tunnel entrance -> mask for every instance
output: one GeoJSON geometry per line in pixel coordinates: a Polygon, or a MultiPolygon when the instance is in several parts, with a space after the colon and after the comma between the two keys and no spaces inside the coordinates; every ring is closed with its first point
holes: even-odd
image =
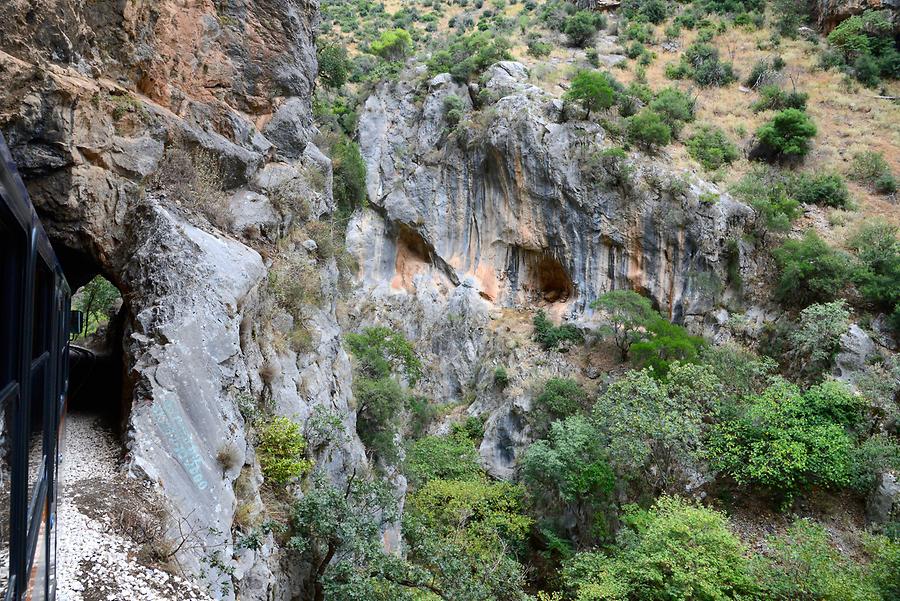
{"type": "Polygon", "coordinates": [[[89,414],[98,418],[118,435],[123,432],[128,408],[126,389],[123,342],[123,334],[127,309],[117,288],[101,275],[96,275],[74,293],[72,303],[73,308],[82,311],[85,316],[84,329],[70,344],[70,376],[68,406],[70,412],[89,414]]]}

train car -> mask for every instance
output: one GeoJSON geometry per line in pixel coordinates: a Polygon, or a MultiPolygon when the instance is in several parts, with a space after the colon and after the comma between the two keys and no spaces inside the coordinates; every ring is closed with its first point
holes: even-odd
{"type": "Polygon", "coordinates": [[[71,292],[54,251],[33,207],[4,140],[0,134],[0,417],[0,562],[0,599],[7,601],[36,601],[56,598],[56,527],[57,487],[68,381],[68,365],[71,292]]]}

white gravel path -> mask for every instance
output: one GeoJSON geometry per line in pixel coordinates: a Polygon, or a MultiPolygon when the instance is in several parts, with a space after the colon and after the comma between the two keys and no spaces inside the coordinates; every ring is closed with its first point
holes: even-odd
{"type": "Polygon", "coordinates": [[[131,494],[121,484],[124,479],[119,463],[121,448],[112,433],[103,427],[95,416],[70,412],[66,419],[66,433],[58,516],[58,563],[57,567],[58,601],[207,601],[211,598],[192,584],[179,577],[141,563],[138,558],[141,548],[131,540],[116,532],[116,508],[123,499],[116,496],[131,494]]]}

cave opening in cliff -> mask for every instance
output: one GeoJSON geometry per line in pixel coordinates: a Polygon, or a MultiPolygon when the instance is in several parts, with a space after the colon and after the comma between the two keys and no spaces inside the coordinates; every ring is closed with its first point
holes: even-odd
{"type": "Polygon", "coordinates": [[[574,285],[568,272],[556,258],[549,255],[534,253],[526,256],[526,274],[527,280],[525,284],[526,289],[531,291],[540,300],[551,303],[568,301],[574,294],[574,285]]]}
{"type": "Polygon", "coordinates": [[[401,225],[397,234],[396,247],[394,286],[404,288],[410,291],[414,289],[414,277],[418,274],[427,271],[432,265],[432,249],[418,232],[407,226],[401,225]]]}

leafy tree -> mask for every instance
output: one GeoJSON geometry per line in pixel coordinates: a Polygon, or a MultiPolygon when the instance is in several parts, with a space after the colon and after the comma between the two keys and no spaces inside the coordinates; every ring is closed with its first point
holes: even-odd
{"type": "Polygon", "coordinates": [[[319,67],[318,72],[320,81],[327,87],[332,88],[340,88],[346,83],[351,66],[351,62],[349,58],[345,47],[342,45],[328,43],[319,46],[317,52],[318,63],[319,67]]]}
{"type": "Polygon", "coordinates": [[[738,159],[740,155],[736,146],[729,140],[721,129],[708,125],[702,125],[689,137],[686,143],[690,155],[702,165],[705,169],[714,170],[731,163],[738,159]]]}
{"type": "Polygon", "coordinates": [[[812,230],[808,230],[801,240],[789,240],[774,251],[776,261],[781,272],[777,284],[775,294],[777,299],[786,304],[801,307],[818,302],[827,302],[833,299],[844,286],[851,275],[851,264],[849,258],[845,253],[833,249],[812,230]]]}
{"type": "Polygon", "coordinates": [[[283,485],[294,479],[298,478],[309,472],[313,465],[312,461],[306,459],[306,442],[299,425],[287,418],[280,415],[260,429],[257,453],[262,471],[265,478],[278,484],[283,485]]]}
{"type": "Polygon", "coordinates": [[[802,3],[791,0],[775,0],[774,5],[774,14],[776,15],[775,28],[779,35],[791,38],[792,39],[797,37],[798,29],[808,15],[807,7],[802,3]]]}
{"type": "Polygon", "coordinates": [[[758,128],[756,134],[758,145],[751,157],[756,156],[768,160],[791,161],[801,159],[807,155],[810,149],[810,142],[817,133],[817,128],[809,116],[803,111],[796,109],[784,109],[776,114],[771,120],[758,128]]]}
{"type": "Polygon", "coordinates": [[[769,357],[760,356],[736,344],[728,343],[721,345],[707,345],[700,351],[699,362],[710,370],[718,378],[723,390],[723,402],[719,403],[720,409],[731,410],[726,404],[734,405],[745,396],[761,393],[766,387],[778,368],[777,362],[769,357]]]}
{"type": "Polygon", "coordinates": [[[116,303],[121,297],[118,289],[102,276],[97,275],[78,292],[75,298],[75,305],[84,315],[84,328],[81,334],[86,336],[96,330],[98,326],[110,319],[116,303]]]}
{"type": "Polygon", "coordinates": [[[369,50],[374,54],[390,61],[397,61],[405,58],[413,46],[410,33],[403,29],[394,29],[383,32],[380,38],[372,43],[369,50]]]}
{"type": "Polygon", "coordinates": [[[360,333],[352,333],[347,336],[347,341],[362,373],[371,378],[385,378],[394,373],[401,373],[413,386],[422,374],[422,366],[412,346],[401,333],[380,326],[366,328],[360,333]]]}
{"type": "Polygon", "coordinates": [[[812,412],[810,399],[806,398],[795,385],[778,378],[761,395],[750,397],[741,416],[715,425],[708,442],[709,454],[713,466],[728,474],[739,484],[761,486],[788,501],[796,493],[813,484],[828,487],[845,486],[849,481],[852,442],[842,426],[812,412]]]}
{"type": "Polygon", "coordinates": [[[744,548],[738,539],[729,529],[727,519],[723,514],[677,498],[663,496],[648,512],[632,507],[625,515],[627,530],[621,534],[622,548],[610,557],[598,552],[579,554],[563,565],[562,578],[567,589],[580,601],[588,601],[604,599],[623,601],[678,601],[682,600],[721,601],[751,598],[755,587],[749,575],[749,567],[744,548]]]}
{"type": "Polygon", "coordinates": [[[375,454],[389,463],[395,462],[399,457],[395,442],[400,424],[401,413],[406,403],[406,396],[397,381],[389,377],[375,379],[362,376],[354,379],[354,396],[357,407],[357,431],[360,439],[367,448],[373,450],[375,454]]]}
{"type": "Polygon", "coordinates": [[[598,71],[588,70],[582,70],[577,73],[565,95],[566,100],[579,103],[587,110],[589,119],[591,111],[607,110],[615,103],[615,93],[608,76],[598,71]]]}
{"type": "Polygon", "coordinates": [[[386,486],[357,477],[354,473],[345,487],[339,488],[321,476],[315,477],[313,486],[293,505],[290,518],[291,536],[288,547],[311,566],[309,578],[313,601],[340,598],[358,598],[375,600],[375,596],[347,597],[349,591],[371,591],[376,587],[390,586],[380,573],[387,559],[383,553],[381,539],[381,524],[396,519],[396,503],[386,486]]]}
{"type": "Polygon", "coordinates": [[[545,383],[541,394],[535,398],[533,410],[535,427],[538,432],[542,432],[549,426],[550,422],[567,417],[580,411],[583,407],[587,398],[587,394],[578,382],[567,378],[551,378],[545,383]]]}
{"type": "Polygon", "coordinates": [[[631,344],[640,339],[642,330],[653,318],[657,318],[658,314],[653,308],[650,300],[633,291],[627,290],[615,290],[603,294],[591,304],[591,308],[604,311],[606,315],[604,327],[600,329],[603,334],[612,333],[616,346],[620,350],[622,360],[627,359],[631,344]]]}
{"type": "Polygon", "coordinates": [[[660,115],[651,109],[645,108],[635,115],[627,119],[626,131],[629,141],[640,146],[649,152],[653,152],[659,147],[670,144],[673,132],[660,115]]]}
{"type": "Polygon", "coordinates": [[[849,319],[850,315],[843,300],[830,303],[810,305],[801,312],[799,324],[790,330],[788,337],[791,349],[791,357],[801,373],[811,378],[815,378],[831,367],[834,357],[839,350],[841,337],[847,332],[850,324],[849,319]]]}
{"type": "Polygon", "coordinates": [[[881,474],[891,470],[900,472],[900,442],[885,434],[878,434],[867,439],[853,451],[850,484],[851,488],[862,494],[869,494],[877,484],[877,477],[881,474]]]}
{"type": "Polygon", "coordinates": [[[868,580],[860,566],[847,559],[830,544],[827,531],[820,525],[808,520],[797,520],[784,535],[769,539],[771,558],[760,557],[755,560],[752,572],[761,589],[764,598],[776,600],[866,601],[882,601],[881,597],[874,585],[868,580]]]}
{"type": "Polygon", "coordinates": [[[563,26],[563,32],[567,35],[570,45],[581,48],[585,47],[596,33],[600,25],[600,21],[597,15],[591,11],[579,11],[567,18],[563,26]]]}
{"type": "Polygon", "coordinates": [[[673,361],[690,362],[696,361],[699,351],[705,344],[704,340],[700,337],[690,335],[684,327],[670,322],[661,316],[650,321],[646,326],[644,335],[641,340],[632,344],[630,350],[633,363],[639,366],[650,368],[656,377],[664,377],[673,361]]]}
{"type": "Polygon", "coordinates": [[[579,343],[583,341],[583,335],[573,324],[564,324],[559,326],[555,326],[548,317],[545,311],[541,308],[533,318],[534,330],[533,338],[546,350],[552,350],[556,349],[565,350],[570,343],[579,343]]]}
{"type": "MultiPolygon", "coordinates": [[[[603,518],[602,510],[608,503],[614,484],[614,479],[600,435],[592,424],[585,418],[575,415],[553,423],[547,440],[540,440],[528,447],[522,461],[523,478],[533,500],[533,505],[540,509],[542,516],[555,518],[558,530],[566,530],[565,534],[580,544],[586,545],[598,535],[596,523],[603,518]],[[565,527],[566,517],[576,515],[574,526],[565,527]]],[[[600,531],[605,531],[605,525],[601,523],[600,531]]]]}
{"type": "Polygon", "coordinates": [[[696,463],[701,450],[702,409],[718,386],[717,379],[704,367],[675,364],[671,368],[672,386],[657,380],[646,370],[629,372],[622,378],[611,385],[598,399],[593,408],[593,418],[609,449],[610,462],[618,475],[637,484],[645,484],[655,491],[675,490],[682,482],[685,468],[696,463]]]}
{"type": "Polygon", "coordinates": [[[406,456],[406,474],[412,487],[417,488],[434,479],[461,481],[483,479],[483,472],[479,464],[479,455],[474,443],[464,431],[457,431],[445,436],[427,436],[411,444],[406,456]]]}

